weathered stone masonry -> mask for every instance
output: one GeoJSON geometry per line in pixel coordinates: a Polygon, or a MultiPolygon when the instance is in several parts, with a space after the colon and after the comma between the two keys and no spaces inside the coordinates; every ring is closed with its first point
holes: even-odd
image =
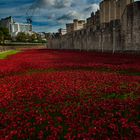
{"type": "Polygon", "coordinates": [[[51,39],[48,43],[48,48],[55,49],[69,49],[88,50],[86,51],[90,50],[103,51],[101,52],[108,51],[113,51],[111,52],[120,51],[140,51],[140,1],[137,1],[137,2],[127,5],[122,15],[120,20],[113,20],[109,23],[105,24],[103,28],[92,28],[92,27],[76,31],[71,33],[67,33],[66,35],[56,37],[51,39]]]}

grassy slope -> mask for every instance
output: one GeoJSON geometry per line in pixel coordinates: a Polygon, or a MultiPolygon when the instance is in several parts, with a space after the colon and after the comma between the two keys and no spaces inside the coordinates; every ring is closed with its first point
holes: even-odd
{"type": "Polygon", "coordinates": [[[18,50],[8,50],[10,51],[1,52],[0,55],[0,59],[5,59],[7,56],[15,54],[19,52],[18,50]]]}

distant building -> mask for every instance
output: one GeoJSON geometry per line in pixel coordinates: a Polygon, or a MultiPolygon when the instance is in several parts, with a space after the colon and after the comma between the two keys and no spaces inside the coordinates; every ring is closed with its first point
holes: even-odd
{"type": "Polygon", "coordinates": [[[75,19],[73,21],[74,27],[74,31],[78,30],[83,29],[85,24],[85,20],[81,20],[75,19]]]}
{"type": "Polygon", "coordinates": [[[67,33],[73,32],[74,31],[74,27],[73,23],[70,23],[66,24],[66,29],[67,33]]]}
{"type": "Polygon", "coordinates": [[[44,32],[38,32],[37,35],[39,35],[42,39],[46,37],[46,33],[44,32]]]}
{"type": "Polygon", "coordinates": [[[60,28],[59,30],[58,28],[58,33],[61,35],[65,35],[67,33],[66,29],[64,29],[60,28]]]}
{"type": "Polygon", "coordinates": [[[11,16],[0,20],[0,26],[8,28],[9,32],[12,37],[16,36],[19,32],[31,33],[32,31],[32,25],[27,23],[19,23],[15,22],[13,18],[11,16]]]}
{"type": "Polygon", "coordinates": [[[74,18],[73,23],[70,23],[66,24],[66,29],[67,33],[68,33],[82,29],[85,27],[85,20],[81,20],[75,19],[74,18]]]}

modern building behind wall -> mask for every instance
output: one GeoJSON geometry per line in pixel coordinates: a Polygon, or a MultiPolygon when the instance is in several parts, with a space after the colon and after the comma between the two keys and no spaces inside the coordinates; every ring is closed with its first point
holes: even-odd
{"type": "Polygon", "coordinates": [[[13,18],[11,16],[0,20],[0,26],[8,28],[9,32],[11,36],[11,37],[15,37],[19,32],[32,33],[32,25],[27,23],[19,23],[15,22],[13,18]]]}

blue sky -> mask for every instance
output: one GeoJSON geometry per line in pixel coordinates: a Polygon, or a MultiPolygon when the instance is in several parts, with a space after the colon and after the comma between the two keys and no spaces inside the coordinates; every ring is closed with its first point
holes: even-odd
{"type": "Polygon", "coordinates": [[[99,7],[99,2],[102,0],[0,0],[0,18],[6,18],[4,17],[10,16],[14,17],[15,21],[20,22],[26,22],[27,13],[33,16],[32,18],[33,22],[33,30],[39,32],[43,31],[44,32],[56,32],[58,28],[65,28],[65,24],[71,22],[75,18],[81,19],[85,19],[91,15],[89,14],[93,11],[95,12],[99,7]]]}

